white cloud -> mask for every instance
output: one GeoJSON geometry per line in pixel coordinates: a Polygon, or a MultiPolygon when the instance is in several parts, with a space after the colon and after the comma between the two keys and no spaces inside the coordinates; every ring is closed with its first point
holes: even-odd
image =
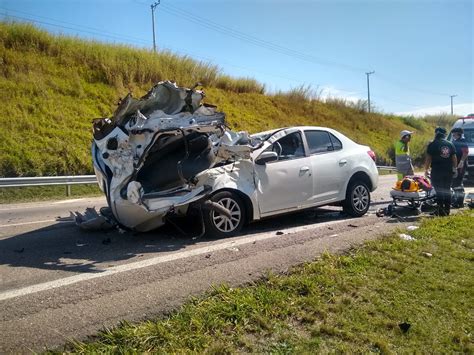
{"type": "Polygon", "coordinates": [[[332,86],[323,86],[318,88],[321,92],[320,97],[324,100],[334,98],[344,99],[348,101],[355,102],[360,101],[358,100],[364,99],[359,96],[358,97],[358,92],[355,92],[338,89],[332,86]]]}
{"type": "MultiPolygon", "coordinates": [[[[450,114],[451,110],[451,105],[445,105],[443,106],[436,106],[424,108],[417,109],[412,111],[398,112],[396,113],[397,115],[408,116],[412,115],[417,117],[420,116],[429,115],[446,114],[450,114]]],[[[474,113],[474,102],[469,103],[455,104],[454,103],[453,108],[454,115],[459,116],[465,116],[470,113],[474,113]]]]}

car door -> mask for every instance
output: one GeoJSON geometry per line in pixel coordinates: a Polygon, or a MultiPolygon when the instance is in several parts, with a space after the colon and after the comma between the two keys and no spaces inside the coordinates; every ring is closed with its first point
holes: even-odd
{"type": "Polygon", "coordinates": [[[264,165],[255,165],[258,201],[261,215],[271,214],[277,211],[293,209],[306,206],[313,193],[313,187],[312,168],[310,158],[306,154],[301,132],[297,131],[282,137],[272,144],[266,151],[270,150],[276,152],[278,156],[278,161],[269,162],[264,165]]]}
{"type": "Polygon", "coordinates": [[[314,195],[311,199],[311,203],[333,202],[337,200],[346,180],[346,176],[349,172],[349,162],[344,153],[341,141],[330,132],[323,130],[305,130],[304,133],[310,157],[313,174],[314,195]]]}

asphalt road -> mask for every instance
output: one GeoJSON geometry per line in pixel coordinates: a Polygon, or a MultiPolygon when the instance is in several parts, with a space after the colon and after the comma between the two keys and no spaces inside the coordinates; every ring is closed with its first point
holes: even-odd
{"type": "Polygon", "coordinates": [[[374,211],[389,202],[389,191],[395,181],[395,175],[380,176],[380,186],[372,195],[373,204],[368,215],[357,219],[344,217],[337,208],[318,209],[257,222],[247,227],[240,236],[224,239],[195,238],[183,236],[170,226],[153,232],[140,234],[111,232],[83,232],[69,218],[69,211],[82,211],[87,207],[100,207],[106,203],[103,198],[8,205],[0,205],[0,352],[38,351],[62,346],[69,338],[83,339],[106,326],[116,325],[120,320],[136,321],[165,314],[182,304],[189,296],[203,293],[213,284],[225,283],[237,285],[258,279],[269,270],[280,272],[302,262],[314,260],[324,251],[339,252],[401,226],[395,219],[376,218],[374,211]]]}

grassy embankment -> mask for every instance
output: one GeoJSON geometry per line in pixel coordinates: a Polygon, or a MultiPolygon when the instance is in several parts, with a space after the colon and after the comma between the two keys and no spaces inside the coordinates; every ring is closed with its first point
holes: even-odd
{"type": "MultiPolygon", "coordinates": [[[[207,92],[207,102],[218,105],[219,109],[227,113],[228,122],[233,129],[254,132],[283,126],[300,125],[317,125],[328,126],[339,130],[358,142],[369,145],[377,152],[380,164],[390,164],[392,145],[401,129],[412,129],[417,131],[412,146],[414,158],[420,160],[424,145],[431,136],[432,124],[423,121],[375,113],[368,114],[360,107],[341,100],[332,100],[325,102],[310,97],[304,88],[297,88],[286,93],[265,94],[265,87],[251,78],[232,78],[223,74],[217,66],[167,52],[161,52],[155,55],[149,51],[126,46],[106,44],[62,36],[55,36],[29,25],[0,22],[0,91],[2,95],[2,107],[0,118],[0,176],[21,176],[87,174],[92,173],[89,148],[91,139],[91,119],[111,115],[119,98],[131,91],[137,96],[141,96],[157,81],[171,79],[180,85],[191,86],[200,81],[207,92]]],[[[3,191],[0,200],[9,197],[3,191]]]]}
{"type": "Polygon", "coordinates": [[[473,211],[449,217],[423,220],[420,230],[410,232],[416,241],[404,241],[395,234],[370,243],[345,255],[324,255],[320,260],[297,267],[286,275],[269,275],[267,279],[242,288],[216,287],[205,296],[192,299],[176,312],[165,318],[133,325],[125,323],[116,328],[103,331],[92,343],[72,343],[74,353],[123,353],[146,352],[171,353],[234,353],[238,352],[283,353],[345,352],[354,353],[411,353],[416,352],[439,353],[470,353],[474,351],[472,330],[474,325],[472,309],[474,280],[473,261],[474,235],[474,216],[473,211]],[[405,334],[398,325],[405,322],[412,326],[405,334]]]}

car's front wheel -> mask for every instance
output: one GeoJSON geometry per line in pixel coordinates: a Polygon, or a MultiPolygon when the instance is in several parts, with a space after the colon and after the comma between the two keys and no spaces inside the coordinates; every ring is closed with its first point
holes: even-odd
{"type": "Polygon", "coordinates": [[[218,237],[228,237],[237,234],[242,228],[245,222],[245,206],[241,198],[235,193],[228,191],[223,191],[217,193],[210,198],[210,201],[213,205],[207,207],[203,214],[206,230],[206,234],[218,237]],[[216,207],[214,204],[220,205],[216,207]]]}
{"type": "Polygon", "coordinates": [[[368,187],[363,181],[359,180],[355,180],[350,182],[347,190],[346,197],[343,206],[343,211],[349,215],[355,217],[360,217],[367,213],[370,206],[370,192],[368,187]]]}

